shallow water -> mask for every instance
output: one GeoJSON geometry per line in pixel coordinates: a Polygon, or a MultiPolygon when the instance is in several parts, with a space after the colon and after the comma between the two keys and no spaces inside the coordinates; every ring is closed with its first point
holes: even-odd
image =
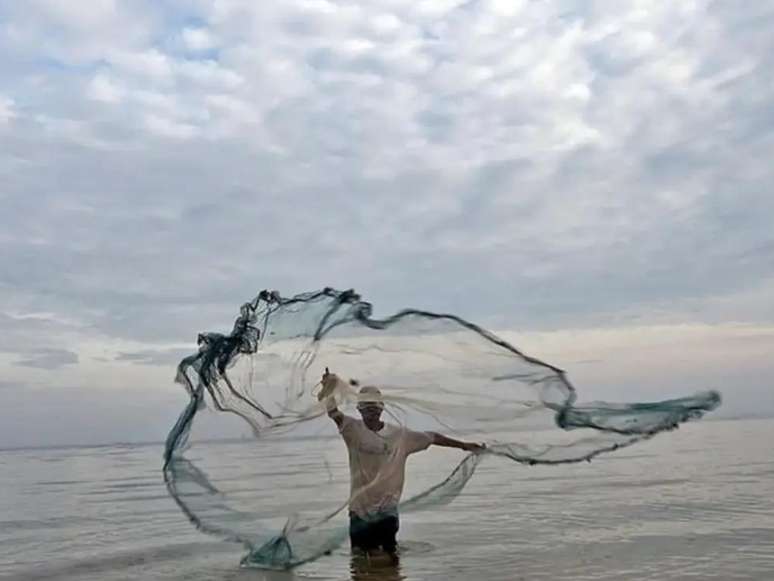
{"type": "MultiPolygon", "coordinates": [[[[433,511],[402,516],[400,566],[352,559],[347,548],[287,574],[239,569],[241,547],[218,542],[196,531],[169,497],[161,478],[161,445],[21,450],[0,452],[0,578],[68,580],[173,579],[201,580],[320,579],[601,580],[774,579],[774,420],[701,421],[634,447],[578,466],[524,467],[495,457],[484,461],[463,494],[452,505],[433,511]]],[[[276,516],[285,514],[288,495],[308,496],[311,509],[319,456],[315,446],[259,446],[252,441],[202,446],[194,453],[242,504],[261,506],[276,516]]],[[[454,451],[430,451],[409,460],[408,483],[414,490],[441,477],[460,456],[454,451]]],[[[334,439],[324,442],[330,478],[340,480],[346,497],[344,448],[334,439]]]]}

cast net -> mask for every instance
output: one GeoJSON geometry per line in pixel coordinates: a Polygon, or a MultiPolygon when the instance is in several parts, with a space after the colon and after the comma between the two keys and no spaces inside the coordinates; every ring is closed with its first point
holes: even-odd
{"type": "Polygon", "coordinates": [[[246,546],[244,565],[286,569],[314,559],[339,547],[348,538],[350,510],[367,519],[369,510],[399,510],[401,514],[434,508],[452,501],[469,481],[481,461],[511,461],[531,465],[581,462],[654,436],[717,407],[721,397],[714,390],[661,402],[617,404],[603,403],[577,404],[575,390],[561,369],[527,355],[489,331],[454,315],[406,309],[386,319],[372,318],[372,307],[353,292],[328,289],[287,298],[266,290],[243,306],[230,334],[200,334],[199,351],[180,362],[177,378],[191,397],[166,441],[164,475],[170,494],[193,523],[203,531],[246,546]],[[254,437],[241,445],[232,464],[213,463],[205,472],[189,451],[192,429],[207,406],[216,411],[214,420],[230,415],[249,428],[254,437]],[[414,492],[401,497],[406,457],[433,444],[436,432],[466,442],[486,442],[486,449],[468,452],[414,492]],[[360,410],[377,402],[385,428],[365,430],[360,410]],[[353,472],[337,478],[330,465],[347,465],[347,449],[353,472]],[[266,451],[271,463],[250,455],[266,451]],[[376,463],[366,460],[374,455],[382,457],[376,463]],[[327,367],[332,373],[321,383],[327,367]]]}

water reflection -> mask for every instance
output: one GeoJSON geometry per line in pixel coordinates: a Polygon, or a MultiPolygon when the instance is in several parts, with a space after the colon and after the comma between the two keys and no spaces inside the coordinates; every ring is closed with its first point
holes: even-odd
{"type": "Polygon", "coordinates": [[[397,555],[390,556],[389,554],[380,552],[373,552],[369,554],[357,552],[353,552],[350,563],[351,581],[403,581],[406,579],[401,572],[400,561],[397,555]]]}

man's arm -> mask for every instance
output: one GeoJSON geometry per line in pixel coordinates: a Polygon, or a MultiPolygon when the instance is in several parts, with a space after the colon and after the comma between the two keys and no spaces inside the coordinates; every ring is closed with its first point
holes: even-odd
{"type": "Polygon", "coordinates": [[[436,432],[431,432],[432,440],[432,444],[444,447],[457,448],[466,451],[478,453],[486,449],[486,445],[477,443],[459,441],[436,432]]]}
{"type": "Polygon", "coordinates": [[[327,415],[334,421],[340,429],[344,419],[344,415],[337,407],[334,399],[331,397],[326,401],[327,415]]]}

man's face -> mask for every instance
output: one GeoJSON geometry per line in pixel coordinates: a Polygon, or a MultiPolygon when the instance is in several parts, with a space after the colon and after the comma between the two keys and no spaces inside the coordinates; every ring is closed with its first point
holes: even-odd
{"type": "Polygon", "coordinates": [[[378,422],[383,410],[382,406],[377,403],[366,402],[359,405],[358,409],[364,421],[368,423],[373,423],[378,422]]]}

